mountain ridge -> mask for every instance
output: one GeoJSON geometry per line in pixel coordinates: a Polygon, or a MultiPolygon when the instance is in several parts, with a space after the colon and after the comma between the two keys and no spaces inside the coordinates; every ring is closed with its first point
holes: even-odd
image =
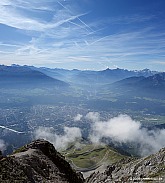
{"type": "Polygon", "coordinates": [[[163,148],[156,153],[139,159],[133,157],[120,159],[119,161],[107,166],[104,172],[95,172],[85,179],[83,178],[81,173],[76,173],[62,155],[56,151],[53,145],[47,141],[40,139],[41,140],[36,140],[18,149],[11,155],[4,157],[0,156],[0,182],[4,183],[7,182],[17,182],[36,183],[40,182],[73,183],[101,183],[108,182],[106,183],[115,182],[133,182],[146,180],[152,182],[164,182],[165,178],[165,148],[163,148]]]}
{"type": "MultiPolygon", "coordinates": [[[[146,76],[144,77],[155,75],[153,74],[158,73],[154,71],[150,71],[146,69],[141,71],[130,71],[125,69],[121,69],[117,68],[118,69],[108,69],[100,71],[96,71],[84,70],[83,71],[79,70],[62,70],[63,75],[64,73],[63,77],[65,77],[65,72],[70,76],[70,80],[74,80],[71,82],[76,82],[76,78],[77,79],[82,82],[82,83],[87,84],[91,82],[92,82],[93,85],[93,81],[94,82],[98,84],[107,83],[112,83],[120,80],[123,79],[134,76],[146,76]]],[[[53,69],[54,72],[60,74],[61,74],[61,70],[57,69],[53,69]]],[[[54,76],[52,75],[51,75],[52,77],[54,76]]],[[[57,76],[56,74],[55,76],[57,76]]]]}
{"type": "Polygon", "coordinates": [[[148,69],[138,70],[131,70],[116,68],[117,69],[112,69],[106,68],[108,69],[98,71],[90,70],[82,70],[74,69],[70,70],[59,68],[52,68],[42,67],[28,66],[26,65],[22,66],[14,64],[10,66],[0,65],[0,71],[5,70],[9,71],[11,72],[13,68],[16,72],[21,71],[37,71],[48,76],[48,77],[68,83],[79,84],[81,81],[81,84],[101,84],[113,83],[130,77],[137,77],[141,76],[148,77],[158,73],[160,73],[156,71],[152,71],[148,69]]]}
{"type": "MultiPolygon", "coordinates": [[[[70,70],[59,68],[55,68],[39,67],[39,68],[32,66],[23,66],[29,68],[30,68],[33,70],[37,70],[51,77],[67,82],[74,83],[79,83],[81,80],[82,84],[87,84],[95,82],[97,84],[108,83],[112,83],[120,80],[123,79],[134,76],[142,76],[146,77],[151,76],[160,72],[154,71],[152,71],[148,69],[139,70],[131,70],[123,69],[115,68],[117,69],[112,69],[106,68],[108,69],[98,71],[92,70],[82,70],[74,69],[70,70]]],[[[24,67],[22,66],[16,66],[19,67],[24,67]]]]}
{"type": "Polygon", "coordinates": [[[14,87],[14,88],[19,86],[24,87],[32,87],[30,86],[37,87],[35,86],[43,87],[52,85],[60,87],[63,86],[69,86],[68,84],[63,81],[57,80],[59,79],[52,78],[39,71],[35,70],[32,70],[31,68],[24,66],[2,66],[1,64],[0,69],[0,85],[2,88],[9,87],[9,88],[14,87]]]}

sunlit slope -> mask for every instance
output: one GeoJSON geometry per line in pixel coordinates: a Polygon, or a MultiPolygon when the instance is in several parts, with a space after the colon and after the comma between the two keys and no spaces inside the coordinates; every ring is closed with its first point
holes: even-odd
{"type": "Polygon", "coordinates": [[[80,143],[82,144],[70,144],[70,146],[64,151],[62,151],[62,153],[75,169],[79,171],[84,172],[94,170],[98,168],[103,165],[109,165],[113,163],[117,162],[122,159],[128,157],[119,153],[115,150],[106,145],[99,145],[80,143]]]}

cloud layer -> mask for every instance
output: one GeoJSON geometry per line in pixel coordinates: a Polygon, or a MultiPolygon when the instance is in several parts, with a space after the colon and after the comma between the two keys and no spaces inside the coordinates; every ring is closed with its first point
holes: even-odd
{"type": "MultiPolygon", "coordinates": [[[[129,115],[120,115],[116,117],[109,119],[105,121],[101,120],[99,113],[95,112],[90,112],[84,116],[78,114],[73,120],[78,121],[82,119],[84,120],[86,119],[90,124],[90,133],[88,134],[88,138],[92,143],[96,144],[113,142],[116,146],[124,144],[132,144],[137,151],[137,154],[144,156],[154,153],[158,151],[165,146],[165,129],[160,130],[160,129],[149,130],[146,128],[142,127],[141,123],[132,119],[129,115]]],[[[40,127],[34,131],[34,135],[35,139],[39,139],[38,138],[47,140],[54,144],[55,148],[59,150],[66,149],[70,143],[74,142],[81,139],[82,137],[81,129],[77,127],[64,127],[64,134],[58,135],[53,127],[40,127]]]]}
{"type": "Polygon", "coordinates": [[[103,138],[107,138],[111,139],[114,143],[132,143],[139,146],[139,149],[137,149],[142,156],[148,155],[156,152],[162,148],[163,147],[165,147],[165,140],[164,142],[165,136],[165,129],[159,130],[150,130],[150,131],[145,128],[142,128],[141,123],[133,120],[128,116],[126,115],[120,115],[117,117],[115,117],[106,121],[101,121],[98,113],[95,113],[89,112],[86,117],[90,120],[92,121],[91,127],[91,131],[90,140],[94,143],[101,143],[103,138]]]}

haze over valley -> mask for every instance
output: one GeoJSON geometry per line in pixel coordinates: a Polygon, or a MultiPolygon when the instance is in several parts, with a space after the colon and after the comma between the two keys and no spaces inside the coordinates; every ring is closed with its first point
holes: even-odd
{"type": "Polygon", "coordinates": [[[57,149],[64,150],[72,143],[78,140],[95,144],[109,144],[115,148],[119,148],[129,154],[137,156],[143,156],[154,153],[164,146],[165,125],[164,120],[165,103],[164,99],[164,95],[165,79],[164,74],[146,69],[141,71],[131,71],[120,69],[108,69],[100,71],[92,71],[70,70],[59,69],[39,68],[28,66],[21,66],[17,65],[7,66],[1,65],[1,79],[0,83],[1,87],[0,92],[1,92],[0,105],[1,122],[0,126],[1,134],[1,146],[4,153],[8,153],[34,139],[43,138],[48,140],[54,144],[57,149]]]}

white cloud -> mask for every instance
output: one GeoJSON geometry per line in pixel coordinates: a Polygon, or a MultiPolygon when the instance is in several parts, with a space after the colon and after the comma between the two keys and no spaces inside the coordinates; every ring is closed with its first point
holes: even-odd
{"type": "MultiPolygon", "coordinates": [[[[0,23],[13,27],[19,29],[35,31],[44,31],[48,29],[52,29],[60,26],[63,24],[68,22],[74,20],[79,17],[84,15],[86,14],[81,14],[73,16],[72,15],[68,15],[68,16],[63,18],[63,19],[60,18],[60,20],[56,21],[56,19],[51,21],[52,22],[46,22],[40,21],[36,19],[28,17],[27,17],[23,15],[19,12],[17,10],[8,8],[9,7],[1,6],[0,9],[0,15],[1,13],[0,19],[0,23]]],[[[61,15],[63,13],[61,13],[57,16],[61,15]]]]}
{"type": "Polygon", "coordinates": [[[54,145],[57,150],[62,150],[67,148],[69,143],[75,142],[77,139],[81,139],[82,137],[81,130],[79,128],[73,127],[64,127],[64,134],[62,135],[57,135],[52,127],[41,127],[41,126],[37,129],[36,129],[34,133],[35,139],[44,139],[50,141],[54,145]]]}
{"type": "Polygon", "coordinates": [[[104,138],[109,138],[113,141],[119,143],[132,143],[136,145],[139,144],[140,146],[138,150],[141,155],[143,156],[151,154],[157,152],[161,148],[165,146],[165,140],[164,142],[165,136],[165,130],[156,130],[150,131],[145,128],[142,128],[141,123],[133,120],[128,116],[126,115],[120,115],[117,117],[112,118],[107,121],[101,121],[99,118],[98,113],[91,113],[86,115],[90,117],[87,119],[89,119],[93,122],[91,126],[91,131],[90,140],[94,143],[101,143],[103,137],[104,138]]]}
{"type": "Polygon", "coordinates": [[[81,120],[83,116],[84,115],[78,114],[73,118],[74,122],[77,122],[81,120]]]}
{"type": "Polygon", "coordinates": [[[88,114],[87,112],[86,118],[94,122],[99,121],[100,121],[100,114],[97,112],[89,112],[88,114]]]}

